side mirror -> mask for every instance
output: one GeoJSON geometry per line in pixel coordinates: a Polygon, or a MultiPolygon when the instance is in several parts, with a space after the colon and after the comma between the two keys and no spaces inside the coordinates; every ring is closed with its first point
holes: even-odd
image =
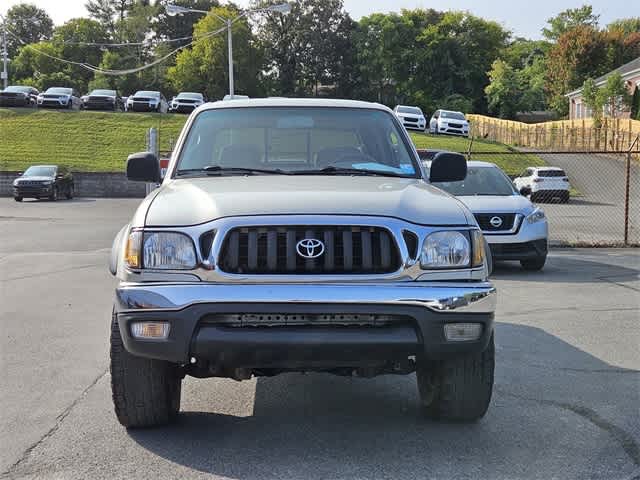
{"type": "Polygon", "coordinates": [[[24,172],[22,171],[21,171],[17,172],[18,177],[19,176],[22,176],[24,172]]]}
{"type": "Polygon", "coordinates": [[[139,181],[155,183],[160,183],[161,177],[159,163],[158,159],[155,154],[148,152],[142,152],[129,155],[126,166],[126,176],[129,181],[139,181]]]}
{"type": "Polygon", "coordinates": [[[522,187],[521,189],[520,187],[519,193],[524,196],[530,195],[531,191],[530,187],[522,187]]]}
{"type": "Polygon", "coordinates": [[[465,179],[467,174],[467,163],[466,158],[462,154],[450,152],[438,152],[433,158],[431,163],[429,180],[432,182],[448,182],[461,181],[465,179]]]}

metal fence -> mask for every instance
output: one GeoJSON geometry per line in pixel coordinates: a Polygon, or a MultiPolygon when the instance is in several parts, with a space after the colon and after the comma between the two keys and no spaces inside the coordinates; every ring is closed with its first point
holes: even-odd
{"type": "Polygon", "coordinates": [[[540,203],[548,218],[551,245],[582,246],[640,246],[640,144],[637,138],[627,150],[609,152],[595,151],[552,151],[536,150],[501,152],[463,152],[471,159],[496,163],[514,179],[528,167],[547,165],[562,168],[568,176],[571,189],[569,201],[562,204],[559,199],[533,199],[536,203],[540,203]]]}

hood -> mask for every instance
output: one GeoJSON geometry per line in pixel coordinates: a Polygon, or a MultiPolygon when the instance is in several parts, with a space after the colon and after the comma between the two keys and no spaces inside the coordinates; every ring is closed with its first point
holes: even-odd
{"type": "Polygon", "coordinates": [[[55,180],[55,178],[51,176],[21,176],[16,178],[16,180],[21,181],[51,181],[55,180]]]}
{"type": "Polygon", "coordinates": [[[456,197],[461,201],[470,209],[472,213],[521,213],[526,215],[533,211],[534,207],[532,203],[525,197],[521,195],[501,196],[489,196],[479,195],[477,196],[462,196],[456,197]]]}
{"type": "Polygon", "coordinates": [[[396,115],[403,118],[406,117],[413,117],[424,118],[426,117],[422,114],[416,113],[417,114],[407,113],[403,113],[397,112],[396,115]]]}
{"type": "Polygon", "coordinates": [[[253,176],[212,177],[171,180],[162,185],[150,202],[143,203],[134,220],[134,224],[141,224],[146,215],[145,226],[182,226],[199,224],[223,217],[261,215],[284,215],[291,214],[386,216],[400,218],[413,223],[427,225],[469,225],[464,206],[447,194],[419,179],[366,176],[290,176],[267,175],[253,176]]]}

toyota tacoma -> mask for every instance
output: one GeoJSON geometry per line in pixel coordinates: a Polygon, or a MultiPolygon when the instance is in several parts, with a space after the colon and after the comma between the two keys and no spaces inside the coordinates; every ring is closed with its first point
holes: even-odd
{"type": "Polygon", "coordinates": [[[190,115],[179,137],[163,180],[156,155],[147,151],[129,156],[126,168],[129,180],[162,184],[141,203],[130,222],[115,237],[109,270],[119,279],[114,302],[110,343],[112,396],[118,421],[129,429],[170,423],[180,411],[181,382],[185,376],[244,379],[290,372],[322,372],[359,377],[416,373],[420,404],[428,418],[474,422],[486,413],[493,388],[495,288],[489,282],[484,238],[472,213],[458,200],[429,183],[464,179],[468,167],[463,156],[443,151],[432,159],[428,177],[404,128],[390,109],[382,105],[346,100],[253,99],[203,104],[190,115]]]}

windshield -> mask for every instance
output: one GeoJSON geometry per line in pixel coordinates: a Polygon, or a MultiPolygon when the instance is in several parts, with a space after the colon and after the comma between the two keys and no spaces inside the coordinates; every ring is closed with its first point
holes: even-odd
{"type": "Polygon", "coordinates": [[[509,196],[516,193],[510,180],[498,167],[469,167],[465,180],[454,182],[434,182],[433,184],[453,195],[458,196],[489,195],[504,196],[509,196]]]}
{"type": "Polygon", "coordinates": [[[441,118],[445,118],[459,120],[464,120],[466,119],[464,115],[462,113],[458,112],[452,112],[442,111],[440,116],[441,118]]]}
{"type": "Polygon", "coordinates": [[[72,89],[70,88],[54,87],[47,89],[46,93],[62,94],[71,95],[72,93],[72,89]]]}
{"type": "Polygon", "coordinates": [[[134,96],[139,97],[137,96],[144,97],[159,97],[160,95],[160,93],[156,91],[137,91],[134,96]]]}
{"type": "Polygon", "coordinates": [[[565,177],[566,173],[562,170],[539,170],[538,172],[538,176],[541,177],[565,177]]]}
{"type": "Polygon", "coordinates": [[[419,176],[411,151],[393,116],[386,112],[372,109],[331,108],[321,107],[262,107],[258,108],[227,108],[204,111],[197,116],[182,148],[177,168],[177,175],[193,172],[203,174],[230,169],[258,169],[272,173],[323,174],[374,173],[407,177],[419,176]]]}
{"type": "Polygon", "coordinates": [[[183,92],[178,95],[177,98],[182,98],[198,100],[202,100],[203,98],[202,94],[197,93],[193,93],[183,92]]]}
{"type": "Polygon", "coordinates": [[[6,92],[22,92],[27,93],[30,91],[30,87],[22,86],[9,86],[3,91],[6,92]]]}
{"type": "Polygon", "coordinates": [[[56,172],[56,167],[52,166],[31,166],[24,172],[23,176],[44,176],[51,177],[55,176],[56,172]]]}
{"type": "Polygon", "coordinates": [[[418,115],[422,115],[422,112],[420,108],[415,107],[399,106],[396,110],[400,113],[405,113],[418,115]]]}
{"type": "Polygon", "coordinates": [[[99,90],[94,90],[89,94],[92,95],[111,96],[116,96],[116,92],[114,90],[110,90],[98,89],[99,90]]]}

